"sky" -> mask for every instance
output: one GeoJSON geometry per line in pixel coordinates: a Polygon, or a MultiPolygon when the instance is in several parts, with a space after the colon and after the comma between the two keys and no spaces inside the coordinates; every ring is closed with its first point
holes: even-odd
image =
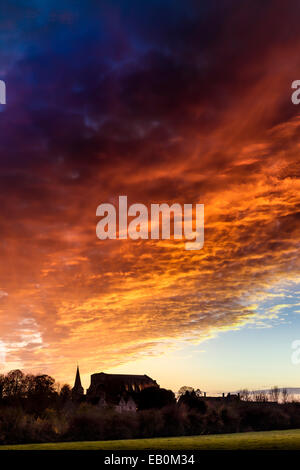
{"type": "Polygon", "coordinates": [[[0,345],[5,356],[0,367],[4,372],[13,369],[51,374],[61,383],[72,383],[79,363],[85,389],[93,372],[138,373],[150,375],[162,386],[176,390],[184,384],[214,393],[247,387],[300,386],[300,365],[291,364],[292,342],[300,337],[299,217],[300,213],[300,108],[291,103],[291,83],[300,78],[300,2],[233,0],[206,1],[133,0],[81,1],[2,0],[0,8],[0,79],[6,82],[8,104],[0,106],[0,345]],[[186,251],[181,240],[99,240],[96,236],[96,207],[102,203],[117,204],[118,195],[127,195],[129,203],[200,203],[205,205],[205,242],[202,250],[186,251]]]}

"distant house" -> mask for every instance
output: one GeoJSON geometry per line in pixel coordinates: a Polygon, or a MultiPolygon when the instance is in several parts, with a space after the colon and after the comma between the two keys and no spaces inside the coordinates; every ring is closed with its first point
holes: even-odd
{"type": "Polygon", "coordinates": [[[136,412],[137,410],[137,405],[133,398],[130,395],[129,398],[127,400],[123,397],[122,396],[118,404],[118,405],[115,406],[116,411],[121,412],[119,413],[126,412],[136,412]]]}
{"type": "Polygon", "coordinates": [[[226,393],[228,394],[222,393],[222,396],[207,396],[205,392],[204,391],[204,395],[205,396],[201,397],[207,401],[224,401],[222,400],[229,401],[240,401],[240,393],[234,394],[230,393],[226,393]]]}

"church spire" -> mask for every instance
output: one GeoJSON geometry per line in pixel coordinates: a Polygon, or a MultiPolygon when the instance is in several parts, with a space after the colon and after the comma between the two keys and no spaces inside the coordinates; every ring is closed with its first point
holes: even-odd
{"type": "Polygon", "coordinates": [[[75,381],[74,386],[72,390],[72,395],[73,399],[77,399],[84,395],[84,390],[82,386],[81,381],[79,369],[79,367],[77,364],[77,368],[75,381]]]}
{"type": "Polygon", "coordinates": [[[75,381],[74,388],[82,387],[81,382],[80,374],[79,370],[79,366],[77,364],[77,369],[75,381]]]}

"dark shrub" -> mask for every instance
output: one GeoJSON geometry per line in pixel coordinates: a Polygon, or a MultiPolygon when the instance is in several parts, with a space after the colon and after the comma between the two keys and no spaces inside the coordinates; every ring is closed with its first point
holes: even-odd
{"type": "Polygon", "coordinates": [[[154,409],[160,409],[168,405],[175,404],[176,402],[175,395],[171,390],[167,390],[163,388],[151,387],[144,389],[137,395],[138,407],[139,410],[154,409]]]}
{"type": "Polygon", "coordinates": [[[265,430],[280,429],[288,428],[290,424],[290,418],[286,412],[278,405],[268,404],[263,405],[259,404],[252,404],[242,411],[241,426],[242,429],[247,428],[248,430],[250,426],[250,428],[255,431],[265,430]]]}
{"type": "Polygon", "coordinates": [[[199,413],[203,414],[205,413],[207,409],[207,405],[205,401],[202,397],[198,396],[195,391],[186,391],[179,399],[178,404],[181,405],[185,405],[187,408],[195,410],[199,413]]]}

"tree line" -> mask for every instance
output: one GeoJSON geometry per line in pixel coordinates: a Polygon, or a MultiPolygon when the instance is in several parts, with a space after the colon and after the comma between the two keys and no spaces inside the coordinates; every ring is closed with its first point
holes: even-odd
{"type": "Polygon", "coordinates": [[[104,408],[84,400],[73,401],[70,385],[58,385],[53,378],[45,374],[25,374],[18,369],[5,374],[0,375],[0,443],[19,443],[92,440],[159,437],[266,430],[296,428],[300,428],[300,403],[293,401],[283,400],[284,393],[274,386],[270,394],[270,398],[266,401],[255,395],[250,397],[247,392],[240,391],[241,400],[230,400],[205,398],[199,389],[195,390],[191,387],[182,387],[176,397],[172,391],[161,388],[148,388],[136,394],[135,399],[138,409],[136,413],[128,412],[119,413],[112,407],[104,408]]]}

